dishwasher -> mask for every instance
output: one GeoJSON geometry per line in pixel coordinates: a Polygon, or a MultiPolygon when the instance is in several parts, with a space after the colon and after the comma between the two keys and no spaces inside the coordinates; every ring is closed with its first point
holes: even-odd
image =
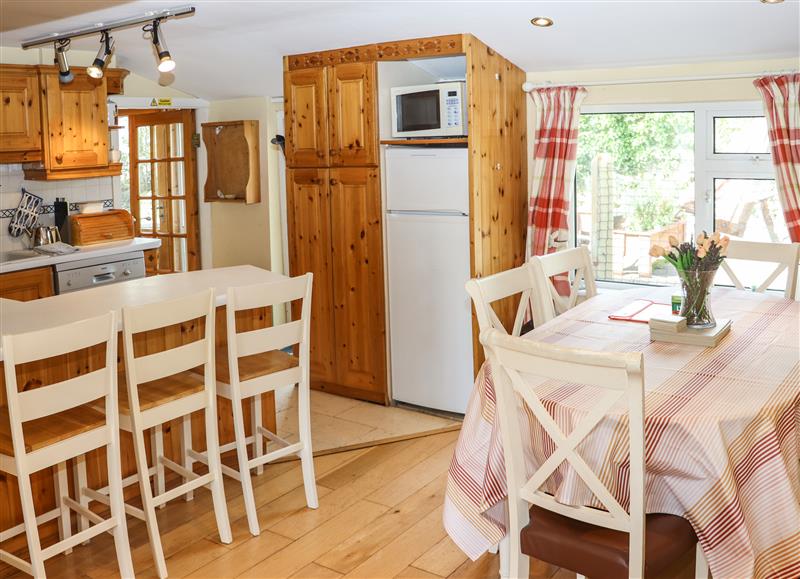
{"type": "Polygon", "coordinates": [[[120,254],[93,258],[62,263],[55,265],[55,294],[60,294],[112,284],[145,277],[145,265],[143,251],[137,251],[120,254]]]}

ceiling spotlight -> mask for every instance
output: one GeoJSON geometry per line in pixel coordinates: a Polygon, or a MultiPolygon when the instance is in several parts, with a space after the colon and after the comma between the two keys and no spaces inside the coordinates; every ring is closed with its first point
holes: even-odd
{"type": "Polygon", "coordinates": [[[54,45],[56,62],[59,70],[59,79],[60,83],[65,84],[72,82],[74,78],[74,76],[70,69],[67,58],[66,53],[69,48],[70,43],[70,39],[64,39],[55,42],[54,45]]]}
{"type": "Polygon", "coordinates": [[[107,31],[102,31],[100,40],[101,46],[92,64],[87,69],[87,73],[91,78],[100,79],[103,77],[105,68],[108,64],[114,49],[114,41],[107,31]]]}
{"type": "Polygon", "coordinates": [[[157,68],[161,73],[169,72],[175,69],[176,63],[171,57],[170,53],[166,45],[164,37],[160,29],[160,21],[156,19],[151,24],[144,27],[144,30],[151,33],[151,39],[157,56],[158,62],[157,68]]]}
{"type": "Polygon", "coordinates": [[[759,0],[762,2],[760,3],[769,4],[776,4],[781,3],[785,0],[759,0]]]}
{"type": "Polygon", "coordinates": [[[554,22],[551,18],[542,16],[538,16],[531,19],[531,24],[538,27],[548,27],[553,26],[554,22]]]}

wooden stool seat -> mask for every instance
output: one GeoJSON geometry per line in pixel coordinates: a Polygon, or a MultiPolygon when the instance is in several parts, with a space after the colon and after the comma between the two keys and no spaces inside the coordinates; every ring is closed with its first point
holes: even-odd
{"type": "MultiPolygon", "coordinates": [[[[240,379],[243,382],[255,378],[299,366],[299,358],[279,350],[274,350],[249,356],[243,356],[238,359],[240,379]]],[[[230,377],[227,348],[223,346],[216,349],[216,375],[218,381],[230,384],[230,377]]]]}
{"type": "MultiPolygon", "coordinates": [[[[201,391],[205,388],[202,376],[191,371],[186,371],[177,374],[138,385],[139,404],[142,411],[147,410],[201,391]]],[[[120,373],[118,377],[119,387],[119,397],[118,401],[120,414],[130,415],[130,407],[126,382],[124,373],[120,373]]]]}
{"type": "MultiPolygon", "coordinates": [[[[49,416],[27,422],[23,426],[25,445],[25,450],[29,453],[105,425],[106,421],[104,413],[88,406],[84,405],[49,416]]],[[[4,406],[0,408],[0,454],[8,456],[14,456],[11,435],[11,429],[8,408],[4,406]]]]}

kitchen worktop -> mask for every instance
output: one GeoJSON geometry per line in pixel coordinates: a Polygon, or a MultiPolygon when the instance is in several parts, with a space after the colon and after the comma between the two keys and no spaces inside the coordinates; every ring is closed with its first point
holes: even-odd
{"type": "Polygon", "coordinates": [[[271,282],[287,278],[281,274],[248,265],[153,276],[50,297],[27,302],[0,299],[0,324],[3,334],[15,334],[28,332],[68,323],[99,315],[110,310],[117,311],[117,322],[121,330],[121,308],[174,299],[193,294],[210,287],[215,288],[217,306],[225,305],[227,288],[232,287],[271,282]]]}
{"type": "Polygon", "coordinates": [[[54,256],[38,254],[28,250],[17,250],[4,253],[0,253],[0,274],[29,269],[49,266],[79,260],[137,251],[143,251],[160,247],[161,243],[160,239],[137,237],[126,240],[79,247],[79,250],[70,254],[54,256]],[[31,257],[19,257],[29,255],[31,257]]]}

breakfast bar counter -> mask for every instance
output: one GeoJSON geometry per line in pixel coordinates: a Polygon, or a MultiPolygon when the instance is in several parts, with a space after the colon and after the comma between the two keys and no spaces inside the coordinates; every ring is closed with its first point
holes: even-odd
{"type": "MultiPolygon", "coordinates": [[[[125,307],[176,299],[213,287],[216,298],[215,342],[218,349],[227,347],[225,305],[227,288],[282,280],[286,276],[251,266],[238,266],[156,276],[25,302],[0,299],[0,329],[3,334],[19,334],[81,320],[114,310],[121,330],[121,309],[125,307]]],[[[18,365],[17,380],[21,391],[45,386],[95,370],[103,366],[105,353],[98,347],[91,347],[62,356],[28,364],[18,365]]],[[[200,320],[134,335],[135,348],[143,354],[151,354],[191,342],[202,336],[203,324],[200,320]]],[[[7,529],[23,522],[16,479],[3,476],[0,480],[0,529],[7,529]]],[[[53,481],[50,469],[45,469],[31,478],[37,513],[51,509],[55,504],[53,481]]],[[[236,323],[239,332],[272,326],[272,313],[268,307],[237,312],[236,323]]],[[[234,440],[230,402],[218,397],[218,420],[220,444],[234,440]]],[[[95,450],[87,459],[89,485],[97,489],[105,485],[105,457],[95,450]]],[[[180,463],[180,426],[167,424],[163,427],[166,455],[180,463]]],[[[131,436],[123,431],[121,447],[123,478],[136,472],[131,436]]],[[[264,426],[275,431],[274,397],[271,393],[262,397],[262,412],[264,426]]],[[[204,449],[205,435],[202,416],[196,414],[192,421],[193,446],[197,449],[204,449]]],[[[0,415],[5,415],[6,394],[4,373],[0,373],[0,415]]],[[[40,527],[42,541],[57,533],[56,522],[40,527]]],[[[17,540],[24,547],[24,535],[16,538],[3,547],[13,551],[17,540]]],[[[124,370],[121,340],[118,350],[118,371],[124,370]]],[[[245,424],[250,424],[250,407],[245,405],[245,424]]],[[[126,488],[127,494],[138,494],[138,485],[126,488]]]]}

